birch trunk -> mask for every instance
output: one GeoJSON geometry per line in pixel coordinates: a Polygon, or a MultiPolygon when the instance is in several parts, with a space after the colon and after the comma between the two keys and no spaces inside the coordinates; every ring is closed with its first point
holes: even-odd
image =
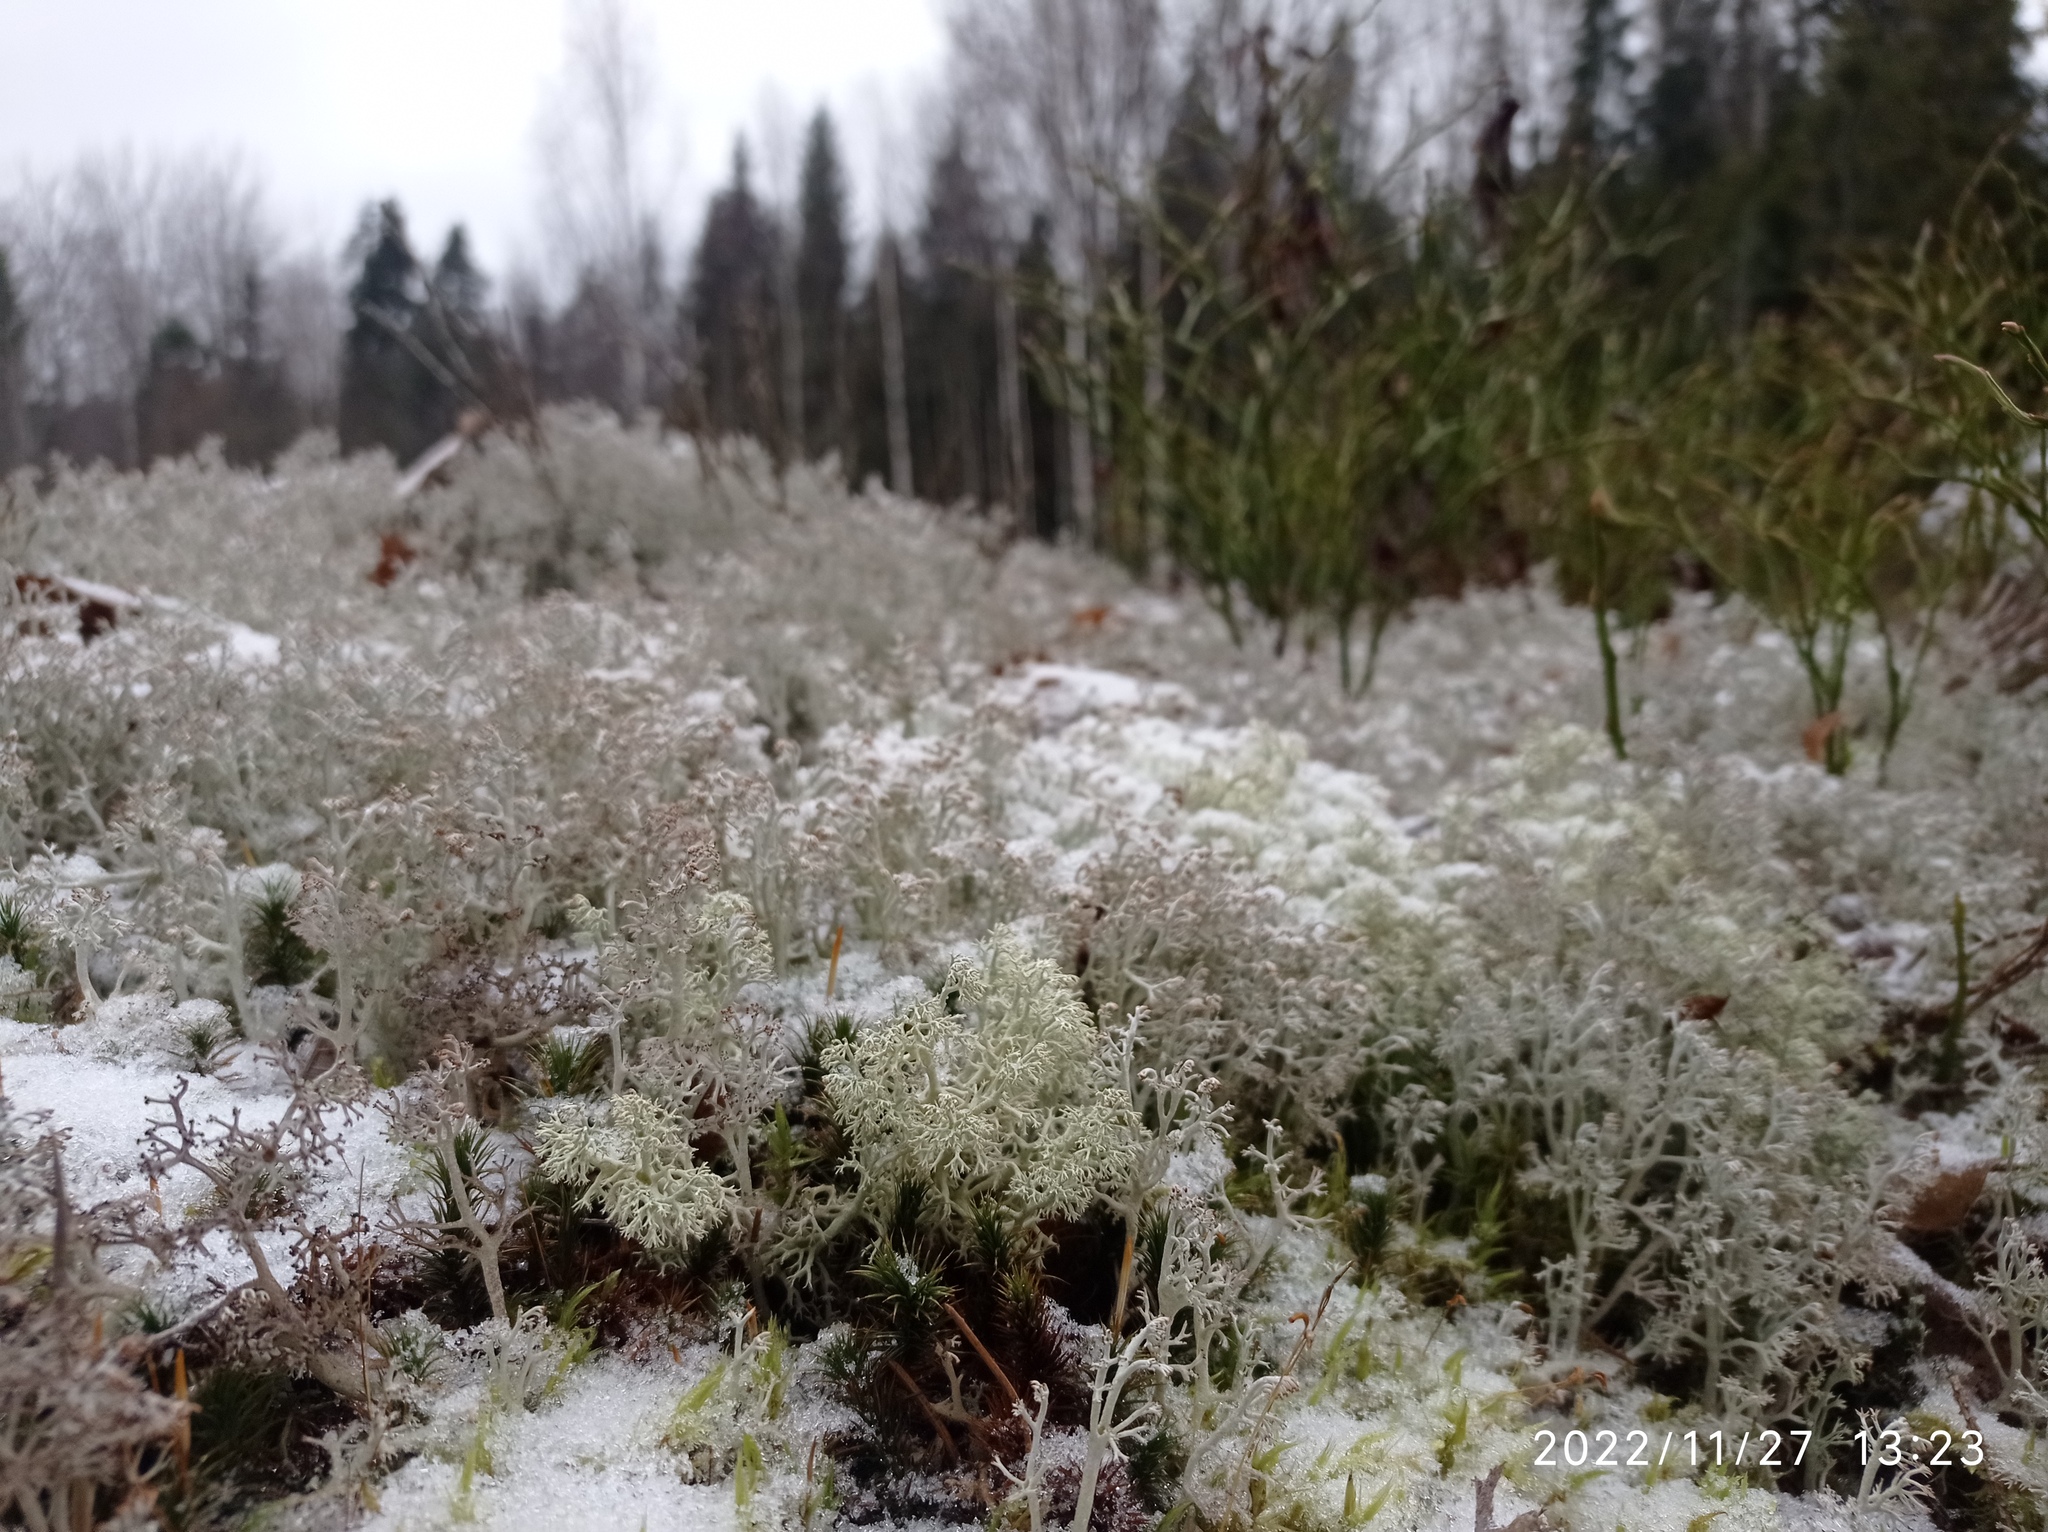
{"type": "Polygon", "coordinates": [[[1014,282],[1006,278],[997,285],[998,402],[1008,478],[1008,491],[1014,530],[1021,535],[1034,521],[1034,502],[1027,423],[1023,408],[1021,366],[1014,282]]]}
{"type": "Polygon", "coordinates": [[[1085,293],[1070,294],[1065,321],[1064,347],[1069,387],[1066,416],[1070,470],[1070,514],[1075,535],[1087,546],[1095,546],[1097,539],[1092,430],[1092,389],[1090,385],[1085,293]]]}
{"type": "Polygon", "coordinates": [[[1144,489],[1137,551],[1142,567],[1148,567],[1160,545],[1166,496],[1165,473],[1165,443],[1160,429],[1165,390],[1164,339],[1161,318],[1161,252],[1157,210],[1153,209],[1143,217],[1140,240],[1140,285],[1144,316],[1144,489]]]}
{"type": "Polygon", "coordinates": [[[628,426],[636,422],[645,402],[646,388],[646,352],[641,322],[641,306],[635,272],[631,260],[621,260],[616,287],[617,318],[620,325],[620,412],[628,426]]]}

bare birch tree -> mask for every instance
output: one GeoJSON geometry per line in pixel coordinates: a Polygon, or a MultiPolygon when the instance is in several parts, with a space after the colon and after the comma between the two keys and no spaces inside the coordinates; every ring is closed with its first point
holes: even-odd
{"type": "Polygon", "coordinates": [[[1117,248],[1122,208],[1140,191],[1163,124],[1165,19],[1159,0],[977,0],[954,7],[949,28],[959,87],[976,105],[986,153],[1009,187],[1012,206],[1044,205],[1052,216],[1054,262],[1063,294],[1063,347],[1070,390],[1066,426],[1072,525],[1084,541],[1099,537],[1094,497],[1096,442],[1104,406],[1095,379],[1090,327],[1108,262],[1117,248]]]}
{"type": "MultiPolygon", "coordinates": [[[[90,399],[115,401],[123,414],[123,456],[132,462],[136,446],[135,400],[150,363],[152,345],[168,321],[179,320],[206,355],[236,358],[261,339],[252,322],[250,294],[273,290],[272,276],[284,268],[283,245],[260,183],[244,161],[233,155],[146,157],[125,153],[85,156],[58,173],[24,176],[0,202],[0,247],[7,247],[19,309],[28,322],[21,363],[24,391],[36,402],[61,408],[90,399]]],[[[318,296],[321,266],[300,260],[295,290],[332,323],[331,284],[318,296]]]]}
{"type": "Polygon", "coordinates": [[[804,415],[804,347],[797,279],[799,227],[798,192],[799,127],[786,99],[772,83],[763,89],[758,109],[765,186],[775,231],[775,300],[778,347],[778,436],[782,457],[800,459],[807,455],[804,415]]]}
{"type": "Polygon", "coordinates": [[[647,25],[623,0],[580,0],[571,11],[564,74],[540,126],[544,228],[570,281],[588,281],[600,288],[611,312],[618,358],[618,406],[629,421],[647,404],[650,344],[660,309],[660,236],[654,208],[651,142],[658,103],[647,25]]]}
{"type": "Polygon", "coordinates": [[[1014,534],[1021,535],[1032,525],[1034,501],[1028,419],[1024,409],[1022,363],[1019,341],[1015,268],[1004,272],[996,285],[997,357],[998,374],[996,391],[1006,463],[1007,491],[1014,534]]]}

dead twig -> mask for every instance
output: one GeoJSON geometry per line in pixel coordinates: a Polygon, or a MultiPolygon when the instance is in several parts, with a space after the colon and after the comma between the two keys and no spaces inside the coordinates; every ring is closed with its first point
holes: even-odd
{"type": "Polygon", "coordinates": [[[907,1369],[897,1360],[890,1358],[886,1364],[915,1402],[941,1441],[951,1462],[956,1465],[962,1460],[955,1439],[943,1420],[926,1398],[907,1369]]]}
{"type": "Polygon", "coordinates": [[[2028,945],[2004,961],[1980,984],[1970,987],[1965,1013],[1973,1014],[2048,964],[2048,921],[2044,921],[2034,934],[2028,945]]]}
{"type": "Polygon", "coordinates": [[[950,1303],[942,1303],[942,1308],[988,1370],[1001,1390],[1007,1403],[1013,1406],[1021,1404],[1021,1398],[1004,1371],[965,1319],[950,1303]]]}

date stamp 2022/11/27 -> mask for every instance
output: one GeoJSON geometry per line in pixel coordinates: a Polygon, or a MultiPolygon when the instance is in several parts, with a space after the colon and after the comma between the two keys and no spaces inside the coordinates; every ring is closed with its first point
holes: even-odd
{"type": "MultiPolygon", "coordinates": [[[[1809,1430],[1759,1429],[1738,1434],[1723,1430],[1571,1429],[1560,1432],[1546,1428],[1536,1431],[1534,1467],[1699,1469],[1708,1467],[1757,1468],[1782,1472],[1804,1466],[1816,1434],[1809,1430]]],[[[1859,1430],[1847,1445],[1857,1466],[1899,1467],[1911,1463],[1930,1469],[1954,1467],[1972,1471],[1984,1463],[1983,1436],[1972,1429],[1956,1433],[1934,1428],[1924,1436],[1908,1430],[1901,1421],[1859,1430]]]]}

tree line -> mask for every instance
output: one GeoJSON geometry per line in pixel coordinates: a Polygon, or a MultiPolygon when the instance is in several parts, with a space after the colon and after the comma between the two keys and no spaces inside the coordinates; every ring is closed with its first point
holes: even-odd
{"type": "MultiPolygon", "coordinates": [[[[629,14],[600,0],[573,41],[574,109],[600,146],[556,196],[582,256],[562,298],[516,280],[495,295],[456,228],[435,252],[416,252],[397,202],[369,207],[349,248],[346,302],[336,303],[261,219],[246,175],[197,162],[157,177],[108,161],[11,199],[0,227],[0,465],[61,454],[137,464],[217,435],[231,459],[264,463],[306,425],[332,424],[347,451],[380,446],[409,461],[472,411],[513,418],[552,401],[589,400],[707,436],[751,436],[779,463],[835,455],[851,482],[874,476],[908,494],[1008,507],[1021,530],[1080,537],[1140,563],[1221,536],[1172,491],[1230,435],[1169,405],[1190,396],[1198,350],[1207,386],[1278,348],[1302,359],[1418,325],[1392,388],[1486,366],[1469,333],[1421,317],[1433,295],[1453,306],[1502,283],[1564,200],[1604,263],[1569,295],[1531,290],[1553,330],[1567,295],[1596,330],[1630,332],[1669,370],[1813,311],[1848,271],[1909,260],[1968,194],[2016,203],[2039,190],[2038,105],[2012,0],[1581,0],[1570,10],[1467,7],[1423,34],[1420,8],[1207,0],[995,0],[953,12],[947,77],[913,207],[857,233],[836,123],[821,109],[808,124],[789,205],[768,198],[743,140],[686,262],[667,258],[644,174],[620,149],[649,108],[629,14]],[[1229,345],[1203,329],[1234,303],[1229,345]]],[[[1406,404],[1374,429],[1408,439],[1404,514],[1439,535],[1456,515],[1492,522],[1485,561],[1526,558],[1494,492],[1447,510],[1438,427],[1406,404]]],[[[1463,576],[1437,558],[1391,583],[1420,590],[1463,576]]],[[[1307,535],[1283,529],[1261,557],[1300,564],[1307,535]]],[[[1379,563],[1406,563],[1403,539],[1377,534],[1379,563]]],[[[1501,468],[1498,440],[1466,467],[1481,479],[1501,468]]]]}
{"type": "Polygon", "coordinates": [[[1357,36],[1340,17],[1281,27],[1268,14],[1221,28],[1222,45],[1183,73],[1157,165],[1118,201],[1118,235],[1084,283],[1065,270],[1040,304],[1063,318],[1063,344],[1040,351],[1096,467],[1089,535],[1137,567],[1159,560],[1198,582],[1237,632],[1328,651],[1348,688],[1368,686],[1381,634],[1414,601],[1549,565],[1563,593],[1590,609],[1615,753],[1628,751],[1622,649],[1685,588],[1739,596],[1786,637],[1809,681],[1813,759],[1842,772],[1860,750],[1886,767],[1940,619],[1981,605],[2048,549],[2048,505],[2027,466],[2043,425],[2028,405],[2048,378],[2048,360],[2025,335],[2048,295],[2048,172],[2010,0],[1848,0],[1823,10],[1681,0],[1646,15],[1605,0],[1584,0],[1551,98],[1517,96],[1507,43],[1469,134],[1465,175],[1404,202],[1336,104],[1357,99],[1357,36]],[[1856,672],[1866,642],[1880,655],[1871,676],[1856,672]]]}

